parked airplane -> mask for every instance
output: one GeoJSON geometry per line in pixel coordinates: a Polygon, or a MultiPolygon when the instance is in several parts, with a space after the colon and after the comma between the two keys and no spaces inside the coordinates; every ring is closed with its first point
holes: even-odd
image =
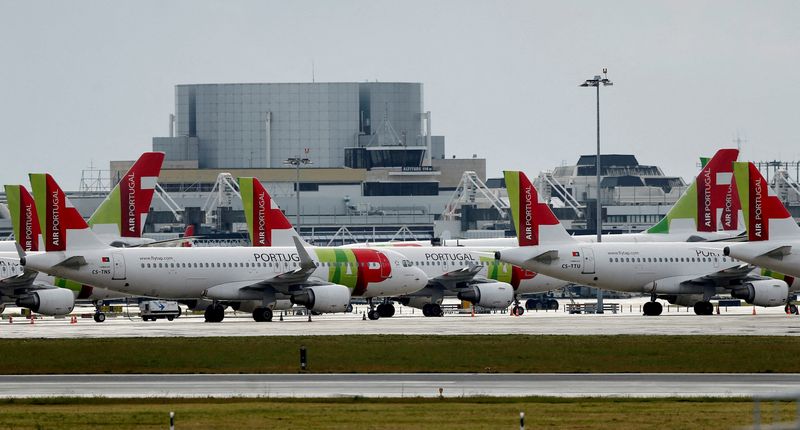
{"type": "MultiPolygon", "coordinates": [[[[774,192],[754,164],[737,162],[734,167],[735,179],[739,192],[740,199],[743,203],[748,242],[729,244],[724,249],[724,254],[764,268],[763,274],[784,280],[791,285],[800,275],[800,227],[774,192]]],[[[786,308],[787,313],[798,313],[797,305],[787,303],[786,308]]]]}
{"type": "Polygon", "coordinates": [[[252,247],[182,247],[170,248],[148,247],[114,248],[102,242],[91,230],[80,225],[69,214],[70,205],[63,194],[53,193],[43,229],[46,253],[20,254],[20,263],[26,268],[130,294],[177,299],[207,298],[216,302],[206,309],[206,321],[219,322],[224,318],[224,302],[261,300],[262,305],[252,311],[256,321],[271,321],[273,307],[281,300],[303,305],[313,312],[342,312],[347,309],[352,295],[366,297],[398,295],[416,291],[425,285],[425,274],[393,250],[309,248],[295,237],[295,247],[273,247],[268,249],[252,247]]]}
{"type": "MultiPolygon", "coordinates": [[[[127,295],[101,288],[96,288],[63,278],[55,278],[44,274],[23,270],[17,261],[16,242],[26,251],[35,251],[44,247],[41,232],[42,225],[38,216],[35,196],[39,196],[38,209],[47,214],[48,197],[56,190],[48,190],[45,176],[32,175],[34,197],[21,185],[5,186],[16,241],[4,241],[0,242],[0,278],[0,313],[8,300],[14,301],[17,305],[45,315],[64,315],[72,311],[76,300],[89,300],[97,305],[103,300],[121,298],[127,295]]],[[[90,220],[91,225],[103,234],[103,239],[117,246],[133,246],[154,242],[140,237],[149,209],[155,183],[160,171],[164,156],[162,152],[146,152],[137,160],[98,208],[90,220]]],[[[96,305],[95,322],[105,321],[105,316],[96,305]]],[[[69,212],[69,216],[77,217],[75,223],[85,223],[73,207],[69,212]]]]}
{"type": "MultiPolygon", "coordinates": [[[[733,175],[732,164],[738,157],[739,149],[720,149],[708,160],[704,159],[703,168],[690,186],[660,221],[648,229],[639,233],[605,234],[601,237],[603,242],[668,242],[722,240],[738,235],[742,230],[739,222],[741,207],[732,179],[733,175]]],[[[436,243],[441,246],[473,246],[512,247],[517,245],[517,237],[508,238],[458,239],[436,239],[436,243]]],[[[370,246],[427,246],[432,243],[428,241],[374,242],[370,246]]],[[[596,242],[596,235],[574,235],[575,240],[585,243],[596,242]]]]}
{"type": "Polygon", "coordinates": [[[651,294],[651,301],[644,305],[644,315],[659,315],[663,308],[656,298],[668,298],[679,304],[688,305],[694,303],[695,314],[710,315],[714,308],[708,300],[719,292],[725,292],[759,306],[777,306],[786,304],[789,288],[785,281],[752,274],[753,266],[723,255],[724,243],[689,243],[685,242],[643,243],[581,243],[570,236],[546,204],[539,202],[537,192],[523,172],[507,171],[505,177],[510,199],[514,224],[518,233],[519,247],[503,249],[494,255],[497,259],[534,271],[578,284],[619,291],[651,294]]]}
{"type": "MultiPolygon", "coordinates": [[[[375,308],[372,297],[367,299],[370,306],[368,317],[373,320],[394,315],[395,309],[391,301],[397,301],[405,305],[421,309],[424,316],[443,316],[441,305],[444,297],[457,297],[485,308],[504,309],[510,306],[519,294],[540,293],[564,287],[567,282],[534,273],[496,261],[488,257],[496,248],[462,248],[428,247],[392,247],[393,251],[402,255],[415,266],[420,268],[427,277],[427,285],[422,290],[401,295],[394,294],[387,297],[375,308]]],[[[257,178],[243,177],[238,180],[251,242],[255,246],[272,246],[289,242],[300,236],[257,178]]],[[[519,316],[525,311],[517,302],[512,311],[519,316]]],[[[352,249],[348,246],[339,249],[352,249]]]]}

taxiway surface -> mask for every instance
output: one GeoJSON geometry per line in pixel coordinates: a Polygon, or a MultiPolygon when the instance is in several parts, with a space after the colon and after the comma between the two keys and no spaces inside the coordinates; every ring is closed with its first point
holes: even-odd
{"type": "Polygon", "coordinates": [[[223,374],[203,375],[189,374],[185,375],[38,375],[0,376],[0,398],[49,397],[57,396],[80,397],[300,397],[435,397],[440,395],[444,397],[487,396],[627,397],[685,397],[712,396],[723,397],[764,395],[796,390],[800,385],[800,375],[796,374],[299,374],[295,375],[223,374]]]}
{"type": "Polygon", "coordinates": [[[391,318],[384,318],[376,321],[362,320],[361,314],[331,314],[312,317],[312,323],[304,316],[287,316],[283,322],[276,316],[273,322],[254,322],[249,314],[228,314],[222,323],[205,323],[200,315],[183,316],[171,322],[164,320],[145,322],[138,318],[117,317],[108,319],[103,323],[96,323],[90,318],[79,318],[77,323],[72,324],[69,319],[43,318],[30,325],[28,320],[17,318],[10,324],[7,319],[0,321],[0,338],[94,338],[117,337],[191,337],[224,336],[332,335],[383,334],[440,335],[505,334],[593,335],[633,334],[638,335],[763,335],[800,336],[800,317],[785,315],[781,309],[759,310],[757,315],[748,314],[746,308],[736,312],[724,312],[720,315],[698,316],[690,312],[670,312],[657,317],[646,317],[636,313],[593,315],[572,315],[562,312],[526,312],[521,318],[502,314],[479,314],[474,316],[450,314],[440,318],[428,318],[406,312],[391,318]]]}

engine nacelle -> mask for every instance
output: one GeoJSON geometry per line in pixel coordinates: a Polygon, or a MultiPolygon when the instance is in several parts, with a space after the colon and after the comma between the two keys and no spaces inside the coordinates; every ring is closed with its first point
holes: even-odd
{"type": "Polygon", "coordinates": [[[302,305],[311,311],[323,313],[342,312],[346,312],[350,301],[350,289],[342,285],[325,285],[323,286],[315,286],[306,288],[297,294],[291,297],[291,302],[295,304],[302,305]]]}
{"type": "Polygon", "coordinates": [[[741,286],[732,290],[732,296],[746,301],[747,303],[759,306],[783,306],[787,303],[789,290],[788,285],[785,281],[776,279],[765,279],[745,283],[741,286]]]}
{"type": "Polygon", "coordinates": [[[502,282],[495,282],[479,284],[469,287],[459,292],[458,299],[469,301],[478,306],[489,308],[503,309],[508,307],[513,302],[514,292],[513,288],[510,284],[502,282]]]}
{"type": "Polygon", "coordinates": [[[49,316],[69,314],[73,310],[75,302],[74,295],[71,290],[64,288],[53,288],[47,289],[37,290],[19,298],[15,301],[17,306],[28,308],[34,312],[49,316]]]}

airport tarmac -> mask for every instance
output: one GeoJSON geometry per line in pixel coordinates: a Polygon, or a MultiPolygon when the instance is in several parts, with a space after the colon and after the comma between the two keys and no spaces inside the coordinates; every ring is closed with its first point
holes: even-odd
{"type": "Polygon", "coordinates": [[[40,375],[0,376],[0,398],[49,397],[63,396],[72,397],[286,397],[438,397],[440,393],[444,397],[484,396],[624,397],[732,397],[788,393],[800,387],[800,375],[796,374],[289,374],[215,374],[209,375],[187,374],[183,375],[40,375]]]}
{"type": "Polygon", "coordinates": [[[673,309],[657,317],[646,317],[635,311],[635,305],[631,305],[632,312],[597,315],[587,314],[573,315],[563,312],[526,312],[523,316],[515,317],[504,314],[448,314],[440,318],[427,318],[409,308],[400,308],[396,316],[375,321],[363,320],[361,313],[343,314],[327,314],[313,317],[309,323],[306,316],[288,316],[281,322],[277,316],[272,322],[255,322],[248,313],[228,313],[222,323],[205,323],[201,315],[185,315],[173,321],[144,322],[140,318],[120,316],[108,319],[103,323],[96,323],[90,318],[78,318],[78,323],[72,324],[69,318],[38,318],[33,325],[23,318],[14,318],[13,324],[6,319],[0,320],[0,338],[94,338],[117,337],[170,337],[320,335],[395,334],[430,335],[515,334],[580,335],[605,335],[628,334],[651,335],[761,335],[800,336],[800,317],[785,314],[782,308],[756,308],[757,315],[751,315],[752,307],[731,308],[718,315],[698,316],[690,311],[673,309]]]}

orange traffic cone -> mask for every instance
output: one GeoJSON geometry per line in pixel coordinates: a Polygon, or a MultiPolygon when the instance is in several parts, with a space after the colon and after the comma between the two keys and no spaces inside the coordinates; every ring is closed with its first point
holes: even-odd
{"type": "Polygon", "coordinates": [[[9,323],[13,323],[13,316],[9,316],[9,323]]]}
{"type": "Polygon", "coordinates": [[[756,308],[754,305],[752,308],[752,315],[756,315],[756,308]]]}
{"type": "Polygon", "coordinates": [[[34,324],[35,318],[32,314],[30,317],[30,324],[34,324]]]}

